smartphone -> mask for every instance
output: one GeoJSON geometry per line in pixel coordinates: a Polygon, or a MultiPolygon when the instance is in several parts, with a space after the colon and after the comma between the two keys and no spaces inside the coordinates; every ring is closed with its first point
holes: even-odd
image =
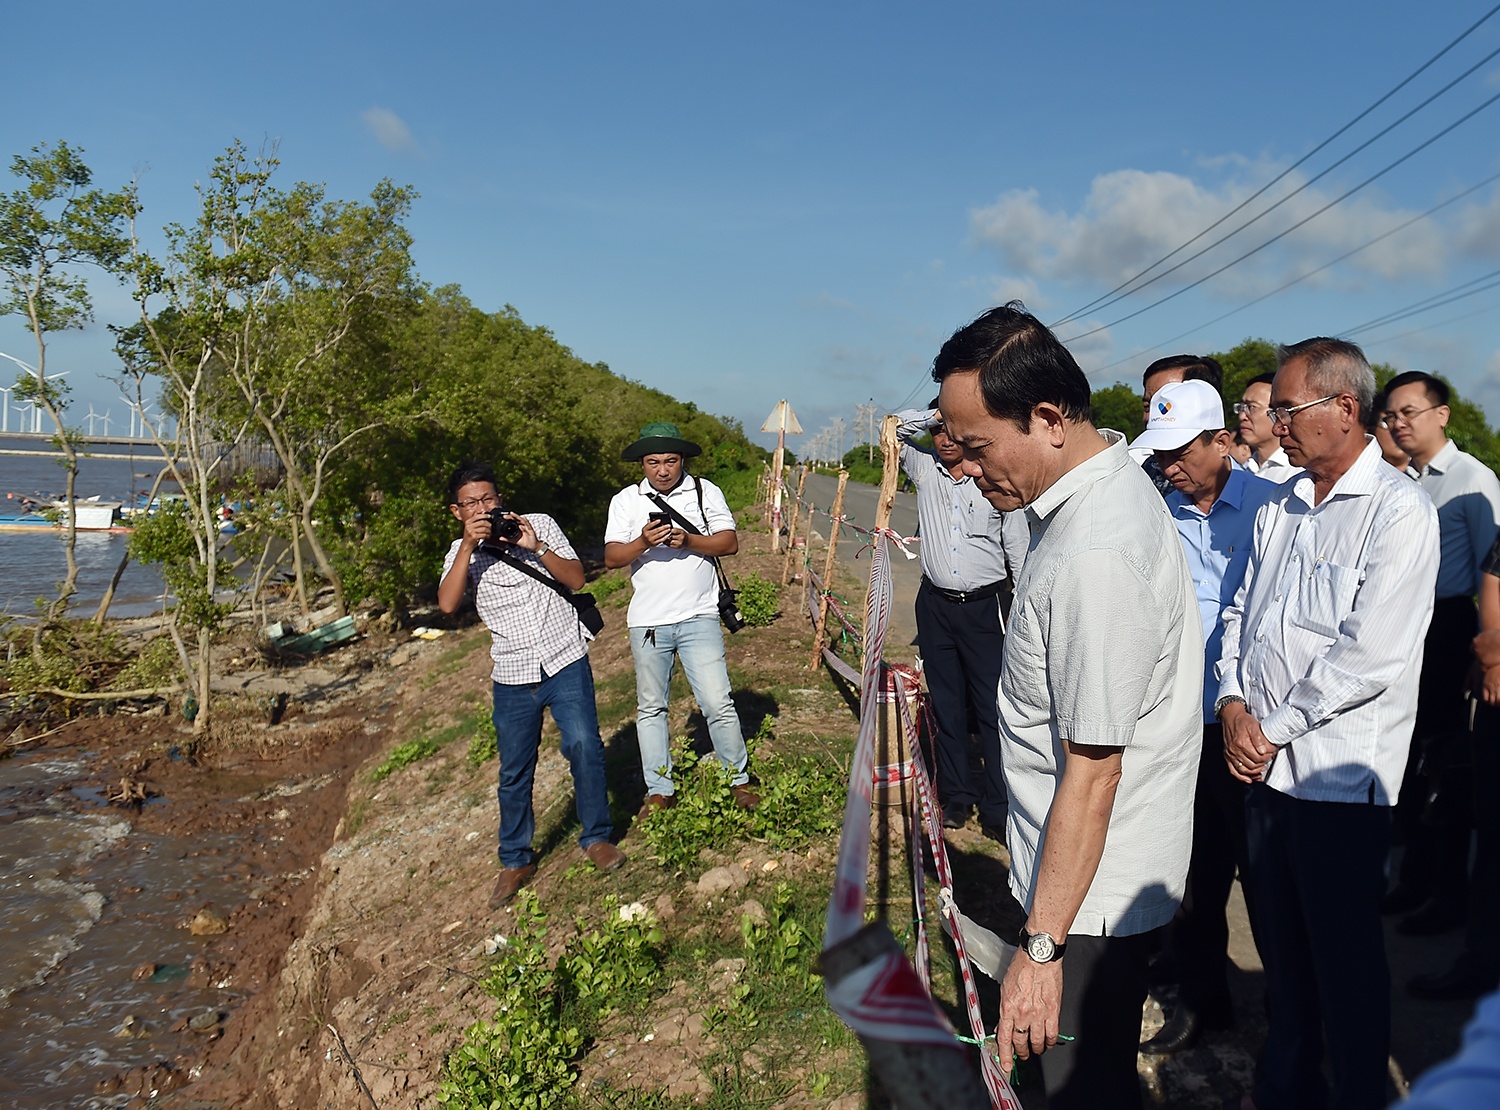
{"type": "Polygon", "coordinates": [[[648,514],[648,520],[650,523],[663,524],[669,524],[671,519],[670,514],[663,512],[652,512],[648,514]]]}

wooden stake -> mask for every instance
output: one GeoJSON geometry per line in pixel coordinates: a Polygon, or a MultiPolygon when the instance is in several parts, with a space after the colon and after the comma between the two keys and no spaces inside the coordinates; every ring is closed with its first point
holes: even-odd
{"type": "Polygon", "coordinates": [[[800,508],[807,478],[808,467],[803,463],[797,489],[797,497],[793,504],[787,543],[787,549],[782,572],[781,583],[784,587],[790,580],[795,551],[795,540],[799,517],[800,508]]]}
{"type": "Polygon", "coordinates": [[[823,575],[823,589],[816,626],[815,641],[809,669],[815,671],[821,666],[823,649],[826,641],[826,628],[836,549],[848,475],[847,470],[841,468],[838,473],[838,484],[831,514],[829,540],[823,575]]]}
{"type": "Polygon", "coordinates": [[[883,457],[883,471],[875,521],[875,528],[888,528],[894,505],[894,499],[900,477],[900,442],[897,436],[898,418],[894,415],[886,415],[882,423],[880,441],[883,457]]]}

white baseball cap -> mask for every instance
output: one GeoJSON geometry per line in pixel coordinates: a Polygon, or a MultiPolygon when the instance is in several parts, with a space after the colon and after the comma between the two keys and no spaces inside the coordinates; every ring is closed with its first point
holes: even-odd
{"type": "Polygon", "coordinates": [[[1223,401],[1219,393],[1208,382],[1193,380],[1166,384],[1151,399],[1146,429],[1130,446],[1132,450],[1169,451],[1183,447],[1204,431],[1216,431],[1225,429],[1223,401]]]}

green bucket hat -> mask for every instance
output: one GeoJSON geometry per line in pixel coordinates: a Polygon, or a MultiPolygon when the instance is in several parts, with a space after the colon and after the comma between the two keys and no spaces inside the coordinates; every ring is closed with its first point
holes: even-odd
{"type": "Polygon", "coordinates": [[[650,454],[678,454],[687,459],[701,454],[701,446],[683,439],[678,428],[674,423],[656,421],[649,423],[640,429],[640,438],[622,451],[622,459],[626,461],[638,461],[650,454]]]}

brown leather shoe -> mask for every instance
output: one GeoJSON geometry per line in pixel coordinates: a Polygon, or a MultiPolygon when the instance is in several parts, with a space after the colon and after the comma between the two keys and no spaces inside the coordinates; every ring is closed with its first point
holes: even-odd
{"type": "Polygon", "coordinates": [[[537,872],[535,863],[516,868],[503,868],[500,873],[489,900],[490,909],[500,909],[509,903],[515,896],[519,890],[537,872]]]}
{"type": "Polygon", "coordinates": [[[627,861],[627,856],[608,840],[593,842],[584,849],[584,853],[593,863],[599,872],[608,873],[617,870],[627,861]]]}
{"type": "Polygon", "coordinates": [[[676,803],[675,795],[650,794],[646,796],[645,801],[637,816],[637,820],[643,820],[655,811],[672,808],[676,803]]]}
{"type": "Polygon", "coordinates": [[[755,808],[761,803],[761,796],[746,784],[731,786],[731,793],[736,804],[747,811],[755,808]]]}

